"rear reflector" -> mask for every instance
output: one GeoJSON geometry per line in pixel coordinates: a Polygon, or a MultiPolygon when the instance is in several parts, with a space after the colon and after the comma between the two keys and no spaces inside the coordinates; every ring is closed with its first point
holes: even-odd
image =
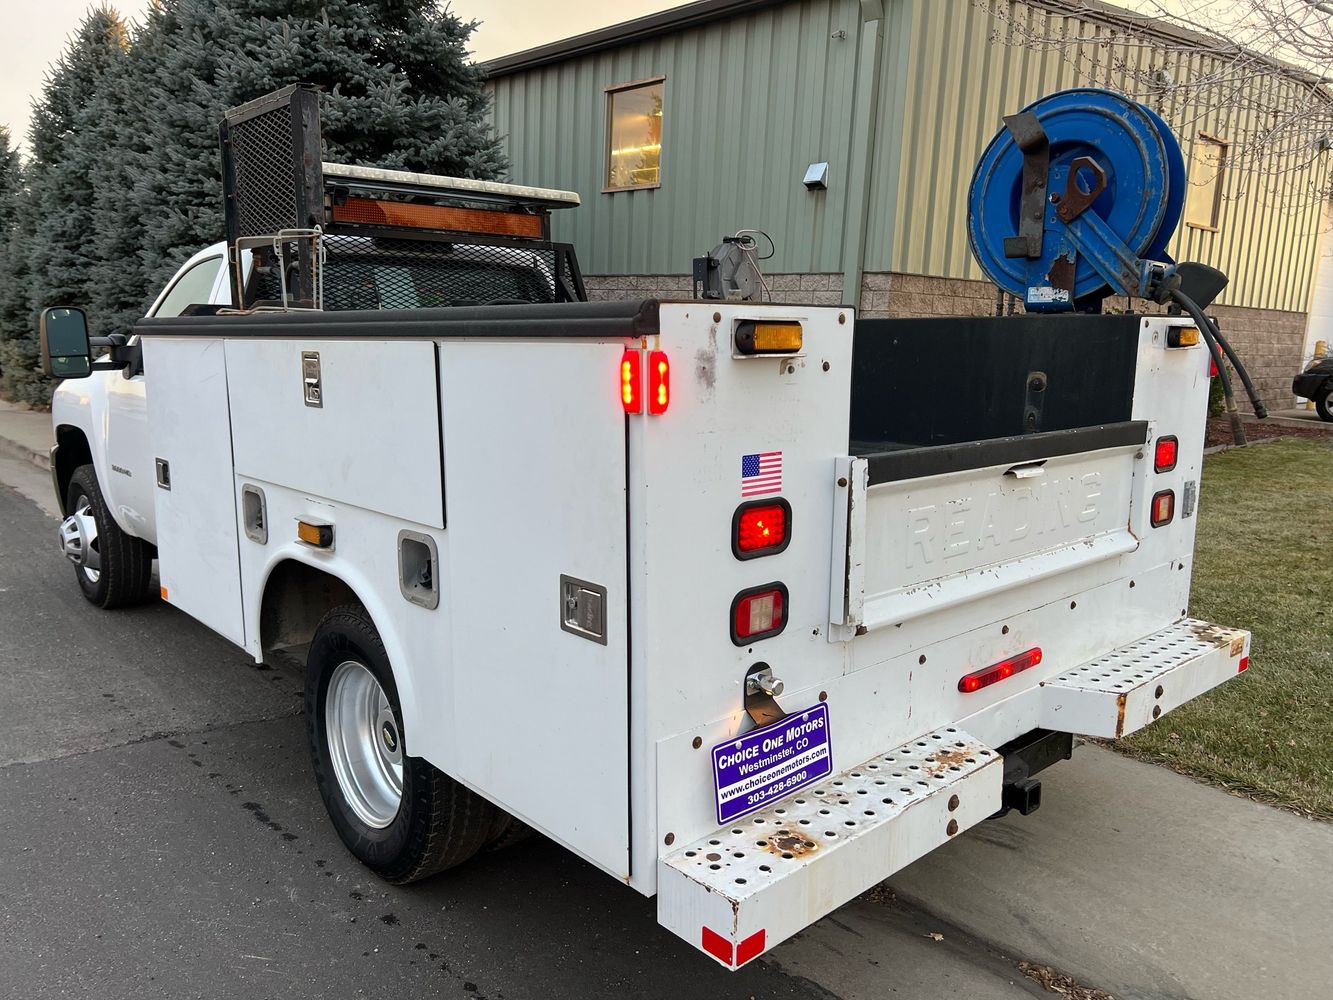
{"type": "Polygon", "coordinates": [[[1040,648],[1033,648],[980,670],[965,675],[958,681],[958,691],[965,693],[970,693],[991,685],[1042,662],[1042,652],[1040,648]]]}
{"type": "Polygon", "coordinates": [[[1150,519],[1152,527],[1161,527],[1171,522],[1174,515],[1174,506],[1175,496],[1173,491],[1165,490],[1155,494],[1152,499],[1150,511],[1150,519]]]}
{"type": "Polygon", "coordinates": [[[1157,439],[1155,447],[1154,462],[1155,472],[1161,473],[1170,471],[1176,467],[1178,456],[1178,439],[1174,436],[1165,436],[1157,439]]]}
{"type": "Polygon", "coordinates": [[[1237,672],[1243,672],[1248,669],[1249,663],[1249,657],[1245,656],[1239,661],[1238,670],[1237,672]]]}
{"type": "Polygon", "coordinates": [[[620,365],[620,395],[624,412],[628,414],[642,413],[642,401],[641,352],[635,349],[625,349],[620,365]]]}
{"type": "Polygon", "coordinates": [[[732,535],[732,549],[736,558],[744,560],[778,553],[786,548],[790,540],[791,510],[789,503],[783,499],[746,502],[740,505],[733,516],[732,535]]]}
{"type": "Polygon", "coordinates": [[[670,398],[669,375],[669,361],[665,352],[652,350],[649,354],[649,379],[648,412],[652,414],[661,414],[666,412],[670,398]]]}
{"type": "Polygon", "coordinates": [[[764,322],[745,320],[737,324],[734,341],[737,352],[744,355],[787,354],[799,352],[803,345],[803,329],[799,322],[764,322]]]}
{"type": "Polygon", "coordinates": [[[739,646],[779,634],[784,629],[786,622],[788,590],[782,583],[772,583],[745,591],[737,595],[733,602],[731,612],[731,636],[733,643],[739,646]]]}
{"type": "Polygon", "coordinates": [[[333,222],[340,223],[478,233],[537,238],[542,237],[542,220],[540,216],[522,213],[393,202],[361,197],[349,197],[344,204],[335,204],[332,208],[333,222]]]}

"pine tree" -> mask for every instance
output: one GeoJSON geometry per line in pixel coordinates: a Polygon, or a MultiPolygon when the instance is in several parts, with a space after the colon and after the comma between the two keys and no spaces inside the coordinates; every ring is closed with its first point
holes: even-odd
{"type": "Polygon", "coordinates": [[[104,78],[114,63],[124,58],[128,43],[126,27],[114,10],[104,7],[90,11],[45,79],[41,100],[35,105],[29,135],[32,158],[26,172],[29,203],[23,209],[18,244],[7,251],[7,270],[23,268],[23,274],[5,275],[11,285],[6,295],[14,299],[5,310],[5,388],[8,395],[29,402],[46,403],[52,387],[39,370],[35,312],[47,305],[87,305],[94,265],[92,168],[107,151],[98,143],[98,123],[93,116],[94,96],[101,92],[104,78]]]}
{"type": "Polygon", "coordinates": [[[22,164],[7,128],[0,126],[0,392],[18,399],[18,387],[13,380],[24,382],[24,377],[31,375],[32,359],[19,339],[30,325],[31,313],[27,288],[27,243],[25,229],[30,217],[27,192],[24,186],[22,164]]]}
{"type": "Polygon", "coordinates": [[[133,204],[117,214],[140,223],[136,235],[148,289],[156,291],[188,255],[223,236],[217,126],[225,110],[292,83],[310,83],[323,88],[322,119],[327,158],[354,163],[483,178],[499,177],[507,166],[487,118],[487,100],[479,70],[467,61],[466,43],[474,27],[429,0],[163,0],[150,13],[132,51],[132,91],[141,97],[142,132],[131,155],[133,204]]]}

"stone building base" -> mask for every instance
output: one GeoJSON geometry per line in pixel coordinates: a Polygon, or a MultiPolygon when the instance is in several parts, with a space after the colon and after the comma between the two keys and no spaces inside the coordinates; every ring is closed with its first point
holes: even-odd
{"type": "MultiPolygon", "coordinates": [[[[1290,384],[1302,363],[1306,315],[1302,313],[1217,305],[1209,310],[1246,366],[1263,399],[1272,410],[1293,406],[1290,384]]],[[[927,317],[996,315],[997,309],[1007,308],[990,282],[897,273],[868,273],[863,276],[859,314],[864,318],[927,317]]],[[[584,276],[590,299],[644,298],[681,299],[691,296],[691,281],[688,275],[617,275],[609,276],[584,276]]],[[[842,276],[839,272],[814,274],[765,274],[774,301],[833,305],[842,304],[842,276]]],[[[1125,312],[1131,306],[1125,298],[1109,298],[1106,309],[1125,312]]],[[[1135,300],[1132,307],[1138,312],[1158,312],[1158,307],[1135,300]]],[[[1248,405],[1240,394],[1237,403],[1248,413],[1248,405]]],[[[1243,392],[1237,379],[1236,392],[1243,392]]]]}

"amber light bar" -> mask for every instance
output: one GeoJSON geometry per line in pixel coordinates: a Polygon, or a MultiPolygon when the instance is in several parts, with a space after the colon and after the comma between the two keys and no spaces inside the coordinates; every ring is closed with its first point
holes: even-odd
{"type": "Polygon", "coordinates": [[[543,234],[541,216],[523,213],[394,202],[362,197],[349,197],[344,204],[335,204],[332,209],[333,221],[343,223],[480,233],[521,237],[541,238],[543,234]]]}

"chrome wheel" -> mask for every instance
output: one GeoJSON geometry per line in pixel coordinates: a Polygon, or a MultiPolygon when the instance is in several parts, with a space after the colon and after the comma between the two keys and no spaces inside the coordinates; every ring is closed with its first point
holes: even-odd
{"type": "Polygon", "coordinates": [[[62,522],[59,531],[62,549],[66,557],[77,566],[91,584],[98,583],[101,569],[97,525],[91,510],[90,499],[85,495],[79,495],[74,511],[62,522]]]}
{"type": "Polygon", "coordinates": [[[394,821],[401,805],[403,780],[402,739],[392,708],[380,684],[368,668],[360,662],[349,660],[339,664],[330,677],[325,702],[325,722],[330,759],[344,799],[360,820],[372,828],[383,829],[394,821]]]}

